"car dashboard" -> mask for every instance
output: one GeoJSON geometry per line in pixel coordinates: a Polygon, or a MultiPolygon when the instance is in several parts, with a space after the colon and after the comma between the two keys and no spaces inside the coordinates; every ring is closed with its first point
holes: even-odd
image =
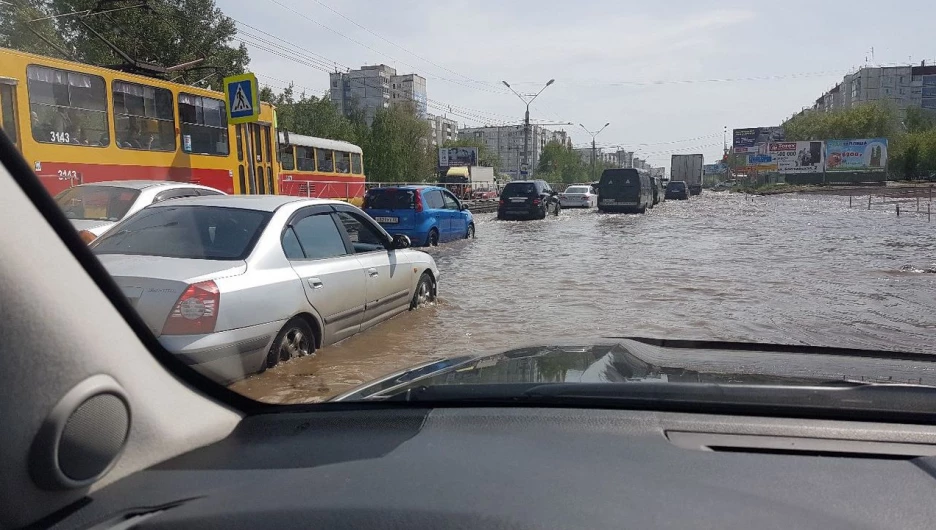
{"type": "Polygon", "coordinates": [[[925,528],[936,522],[934,463],[936,429],[929,426],[600,409],[540,408],[369,408],[343,404],[341,409],[274,413],[247,417],[228,438],[145,470],[94,493],[59,518],[53,528],[607,528],[925,528]]]}

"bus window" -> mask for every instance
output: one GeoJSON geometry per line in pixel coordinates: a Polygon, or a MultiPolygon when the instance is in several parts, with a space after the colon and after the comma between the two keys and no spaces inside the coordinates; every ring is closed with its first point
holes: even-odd
{"type": "Polygon", "coordinates": [[[318,171],[325,172],[334,172],[334,166],[333,151],[317,148],[316,149],[317,167],[318,171]]]}
{"type": "Polygon", "coordinates": [[[109,145],[105,84],[103,77],[33,65],[28,65],[27,70],[27,88],[30,107],[30,119],[33,138],[38,142],[80,145],[101,146],[109,145]]]}
{"type": "Polygon", "coordinates": [[[171,90],[115,80],[112,84],[113,107],[117,145],[121,148],[160,151],[175,151],[176,147],[174,114],[172,96],[171,90]]]}
{"type": "Polygon", "coordinates": [[[228,156],[229,152],[228,133],[225,104],[222,100],[180,93],[178,97],[179,111],[181,125],[180,132],[182,139],[183,150],[188,153],[228,156]]]}
{"type": "Polygon", "coordinates": [[[18,141],[16,122],[14,115],[14,86],[7,84],[0,84],[0,117],[2,117],[0,124],[3,130],[14,144],[18,141]]]}
{"type": "Polygon", "coordinates": [[[300,146],[296,146],[296,158],[297,166],[299,171],[314,171],[316,170],[313,152],[314,152],[313,148],[300,146]]]}
{"type": "Polygon", "coordinates": [[[280,163],[283,170],[291,171],[295,169],[294,151],[293,146],[286,146],[282,148],[280,155],[280,163]]]}
{"type": "Polygon", "coordinates": [[[358,175],[363,174],[362,159],[361,154],[355,153],[351,153],[351,163],[352,173],[358,175]]]}
{"type": "Polygon", "coordinates": [[[346,174],[351,172],[350,161],[350,154],[346,152],[336,151],[334,152],[335,160],[335,172],[342,173],[346,174]]]}

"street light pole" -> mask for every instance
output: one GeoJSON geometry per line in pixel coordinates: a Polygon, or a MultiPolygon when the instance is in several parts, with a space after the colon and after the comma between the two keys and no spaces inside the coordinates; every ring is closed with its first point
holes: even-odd
{"type": "Polygon", "coordinates": [[[507,81],[502,81],[502,83],[523,101],[526,107],[524,121],[523,142],[522,161],[525,166],[530,167],[529,160],[529,148],[530,126],[530,114],[529,109],[530,105],[544,90],[555,82],[555,79],[550,79],[539,91],[528,100],[527,98],[513,89],[507,81]]]}
{"type": "Polygon", "coordinates": [[[597,170],[597,159],[596,138],[604,129],[610,125],[610,122],[608,122],[600,129],[596,132],[592,132],[586,128],[583,124],[579,124],[582,129],[592,137],[592,171],[593,181],[597,180],[597,170]]]}

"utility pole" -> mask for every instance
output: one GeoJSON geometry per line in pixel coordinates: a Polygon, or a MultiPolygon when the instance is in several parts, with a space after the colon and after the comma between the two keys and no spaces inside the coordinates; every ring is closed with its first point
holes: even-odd
{"type": "Polygon", "coordinates": [[[608,122],[600,129],[596,132],[592,132],[587,129],[583,124],[579,124],[582,129],[586,131],[592,138],[592,171],[593,181],[597,180],[597,157],[596,138],[606,127],[610,125],[610,122],[608,122]]]}
{"type": "Polygon", "coordinates": [[[555,79],[551,79],[535,94],[531,95],[522,95],[514,90],[506,80],[501,82],[523,101],[526,107],[524,120],[523,141],[522,162],[521,171],[524,166],[529,172],[530,164],[529,155],[530,119],[530,114],[529,109],[530,105],[544,90],[555,82],[555,79]]]}

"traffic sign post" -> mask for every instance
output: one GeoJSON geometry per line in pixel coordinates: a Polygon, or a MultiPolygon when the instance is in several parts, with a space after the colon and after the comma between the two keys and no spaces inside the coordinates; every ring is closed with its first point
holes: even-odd
{"type": "Polygon", "coordinates": [[[224,78],[225,93],[228,122],[232,124],[250,123],[258,121],[260,110],[258,98],[259,92],[257,80],[253,72],[224,78]]]}

